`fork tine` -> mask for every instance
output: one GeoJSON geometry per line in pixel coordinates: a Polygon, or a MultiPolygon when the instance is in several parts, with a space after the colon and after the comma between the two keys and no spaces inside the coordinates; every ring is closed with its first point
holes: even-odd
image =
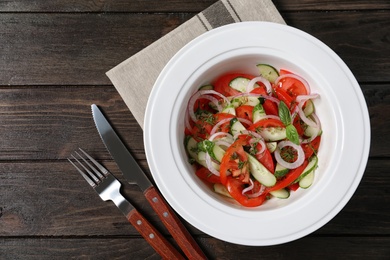
{"type": "MultiPolygon", "coordinates": [[[[81,162],[72,154],[70,155],[74,158],[73,159],[77,161],[80,165],[88,174],[90,178],[92,178],[95,183],[98,184],[102,181],[94,175],[85,165],[81,162]]],[[[75,153],[90,167],[94,167],[92,166],[82,157],[76,152],[75,153]]]]}
{"type": "MultiPolygon", "coordinates": [[[[83,150],[84,149],[79,148],[79,149],[93,164],[99,169],[101,173],[103,173],[104,176],[107,176],[109,174],[108,170],[99,163],[83,150]]],[[[93,169],[94,167],[90,165],[93,169]]]]}
{"type": "MultiPolygon", "coordinates": [[[[75,154],[77,154],[84,162],[95,174],[98,178],[99,183],[100,181],[100,180],[104,179],[104,177],[101,172],[100,172],[92,165],[82,156],[76,151],[75,150],[75,154]]],[[[89,159],[90,159],[93,163],[94,159],[87,154],[82,150],[81,150],[88,158],[89,159]]],[[[90,175],[94,175],[93,173],[89,171],[85,168],[83,168],[87,170],[90,175]]],[[[98,162],[94,161],[96,162],[96,163],[98,162]]],[[[96,165],[95,163],[94,164],[96,165]]]]}
{"type": "MultiPolygon", "coordinates": [[[[90,186],[95,187],[97,186],[97,183],[96,183],[88,176],[78,167],[68,158],[67,158],[69,162],[73,165],[84,178],[88,183],[90,186]]],[[[73,155],[71,156],[78,161],[73,155]]]]}

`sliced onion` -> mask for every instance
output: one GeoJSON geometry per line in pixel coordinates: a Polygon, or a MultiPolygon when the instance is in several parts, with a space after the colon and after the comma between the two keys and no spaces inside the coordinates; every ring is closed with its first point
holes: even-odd
{"type": "Polygon", "coordinates": [[[209,100],[217,106],[218,111],[222,111],[222,107],[219,103],[218,99],[210,95],[216,95],[222,98],[228,104],[230,103],[228,99],[223,95],[213,90],[202,90],[194,93],[191,97],[188,104],[188,108],[189,114],[191,118],[194,122],[197,120],[195,115],[194,106],[196,101],[201,98],[204,98],[209,100]]]}
{"type": "Polygon", "coordinates": [[[263,185],[261,185],[260,190],[258,192],[251,194],[246,195],[250,198],[254,198],[258,197],[263,194],[265,190],[265,186],[263,185]]]}
{"type": "Polygon", "coordinates": [[[207,153],[206,152],[205,158],[207,167],[210,172],[217,176],[221,176],[220,175],[219,171],[214,168],[213,163],[209,154],[207,153]]]}
{"type": "Polygon", "coordinates": [[[221,136],[226,136],[232,139],[233,141],[233,137],[230,133],[222,132],[219,132],[215,133],[211,135],[210,134],[209,141],[213,141],[216,137],[221,136]]]}
{"type": "Polygon", "coordinates": [[[189,121],[189,116],[188,107],[187,107],[185,115],[185,127],[190,130],[192,129],[192,128],[189,121]]]}
{"type": "Polygon", "coordinates": [[[254,188],[254,184],[252,180],[253,179],[249,179],[250,184],[251,185],[242,190],[242,195],[243,195],[247,192],[252,190],[254,188]]]}
{"type": "Polygon", "coordinates": [[[299,103],[303,102],[301,101],[306,101],[310,99],[314,99],[318,97],[320,95],[315,93],[314,94],[306,95],[300,95],[296,97],[296,101],[299,103]]]}
{"type": "Polygon", "coordinates": [[[280,121],[281,120],[280,117],[273,115],[265,115],[260,117],[259,117],[258,121],[266,119],[276,119],[280,121]]]}
{"type": "Polygon", "coordinates": [[[294,169],[298,167],[303,164],[305,157],[304,152],[301,146],[295,144],[290,141],[281,141],[277,146],[277,148],[274,153],[276,161],[284,167],[290,169],[294,169]],[[291,147],[297,151],[297,158],[295,162],[291,163],[287,162],[281,157],[280,152],[282,148],[287,147],[285,146],[289,146],[291,147]]]}
{"type": "Polygon", "coordinates": [[[252,121],[249,120],[244,118],[239,118],[237,117],[238,120],[242,123],[244,123],[250,126],[251,125],[253,124],[252,121]]]}
{"type": "Polygon", "coordinates": [[[293,74],[285,74],[280,76],[276,79],[275,84],[276,85],[278,85],[280,81],[286,78],[293,78],[299,80],[304,86],[308,94],[309,93],[311,92],[310,89],[308,82],[303,78],[297,75],[293,74]]]}
{"type": "Polygon", "coordinates": [[[272,96],[268,95],[259,94],[255,93],[239,93],[239,94],[229,97],[229,98],[233,99],[238,97],[242,97],[246,96],[251,97],[257,97],[257,98],[261,97],[265,99],[267,99],[277,104],[279,104],[280,101],[276,98],[272,96]]]}
{"type": "Polygon", "coordinates": [[[310,138],[303,140],[302,139],[302,143],[309,143],[317,137],[319,132],[321,131],[321,124],[319,119],[315,113],[311,113],[313,114],[311,115],[313,118],[317,126],[315,128],[317,131],[314,133],[313,134],[310,138]]]}
{"type": "Polygon", "coordinates": [[[304,113],[303,108],[302,110],[303,102],[302,102],[300,103],[299,103],[297,107],[298,107],[298,112],[301,120],[308,125],[314,127],[318,127],[316,123],[317,122],[315,122],[311,120],[307,117],[306,116],[304,113]]]}
{"type": "Polygon", "coordinates": [[[270,82],[268,80],[261,76],[260,76],[252,79],[248,84],[246,88],[246,92],[248,93],[254,86],[257,82],[259,82],[263,83],[266,88],[266,92],[269,93],[271,93],[272,89],[270,82]]]}
{"type": "Polygon", "coordinates": [[[228,118],[221,120],[221,121],[216,124],[215,124],[210,133],[210,135],[211,135],[215,134],[220,126],[230,121],[233,118],[228,118]]]}
{"type": "MultiPolygon", "coordinates": [[[[262,195],[265,190],[265,186],[263,185],[261,185],[260,190],[258,192],[251,194],[247,194],[248,197],[251,198],[255,198],[261,195],[262,195]]],[[[250,186],[246,187],[248,188],[243,189],[242,194],[242,195],[246,195],[245,194],[246,193],[250,191],[253,190],[254,186],[254,184],[252,180],[250,178],[249,182],[250,180],[250,186]]]]}

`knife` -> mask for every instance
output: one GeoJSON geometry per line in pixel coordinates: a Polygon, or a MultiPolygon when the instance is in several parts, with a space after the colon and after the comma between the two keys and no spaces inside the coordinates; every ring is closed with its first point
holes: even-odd
{"type": "Polygon", "coordinates": [[[115,161],[129,183],[135,183],[139,186],[147,200],[160,219],[173,237],[188,259],[207,259],[199,246],[164,199],[160,193],[150,181],[113,129],[108,121],[97,106],[94,103],[91,107],[94,121],[97,129],[107,149],[115,161]]]}

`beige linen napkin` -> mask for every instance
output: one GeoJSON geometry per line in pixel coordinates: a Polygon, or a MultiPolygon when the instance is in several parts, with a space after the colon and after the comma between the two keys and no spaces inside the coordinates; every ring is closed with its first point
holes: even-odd
{"type": "Polygon", "coordinates": [[[236,22],[249,21],[267,21],[279,23],[285,23],[271,0],[220,0],[158,40],[136,54],[121,63],[106,73],[139,124],[143,129],[144,117],[145,111],[149,95],[158,76],[161,71],[167,63],[174,55],[178,51],[189,42],[198,36],[214,28],[224,25],[236,22]]]}

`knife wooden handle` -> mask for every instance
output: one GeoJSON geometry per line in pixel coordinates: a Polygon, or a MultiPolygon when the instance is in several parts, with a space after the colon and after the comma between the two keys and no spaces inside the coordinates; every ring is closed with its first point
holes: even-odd
{"type": "Polygon", "coordinates": [[[199,246],[188,231],[184,226],[177,216],[173,211],[154,186],[153,186],[144,191],[144,194],[147,199],[152,207],[175,240],[187,257],[189,259],[207,259],[199,246]]]}
{"type": "Polygon", "coordinates": [[[172,244],[167,241],[141,214],[135,209],[132,209],[127,216],[128,221],[131,223],[144,238],[154,249],[163,259],[185,259],[179,252],[179,251],[174,248],[172,244]]]}

